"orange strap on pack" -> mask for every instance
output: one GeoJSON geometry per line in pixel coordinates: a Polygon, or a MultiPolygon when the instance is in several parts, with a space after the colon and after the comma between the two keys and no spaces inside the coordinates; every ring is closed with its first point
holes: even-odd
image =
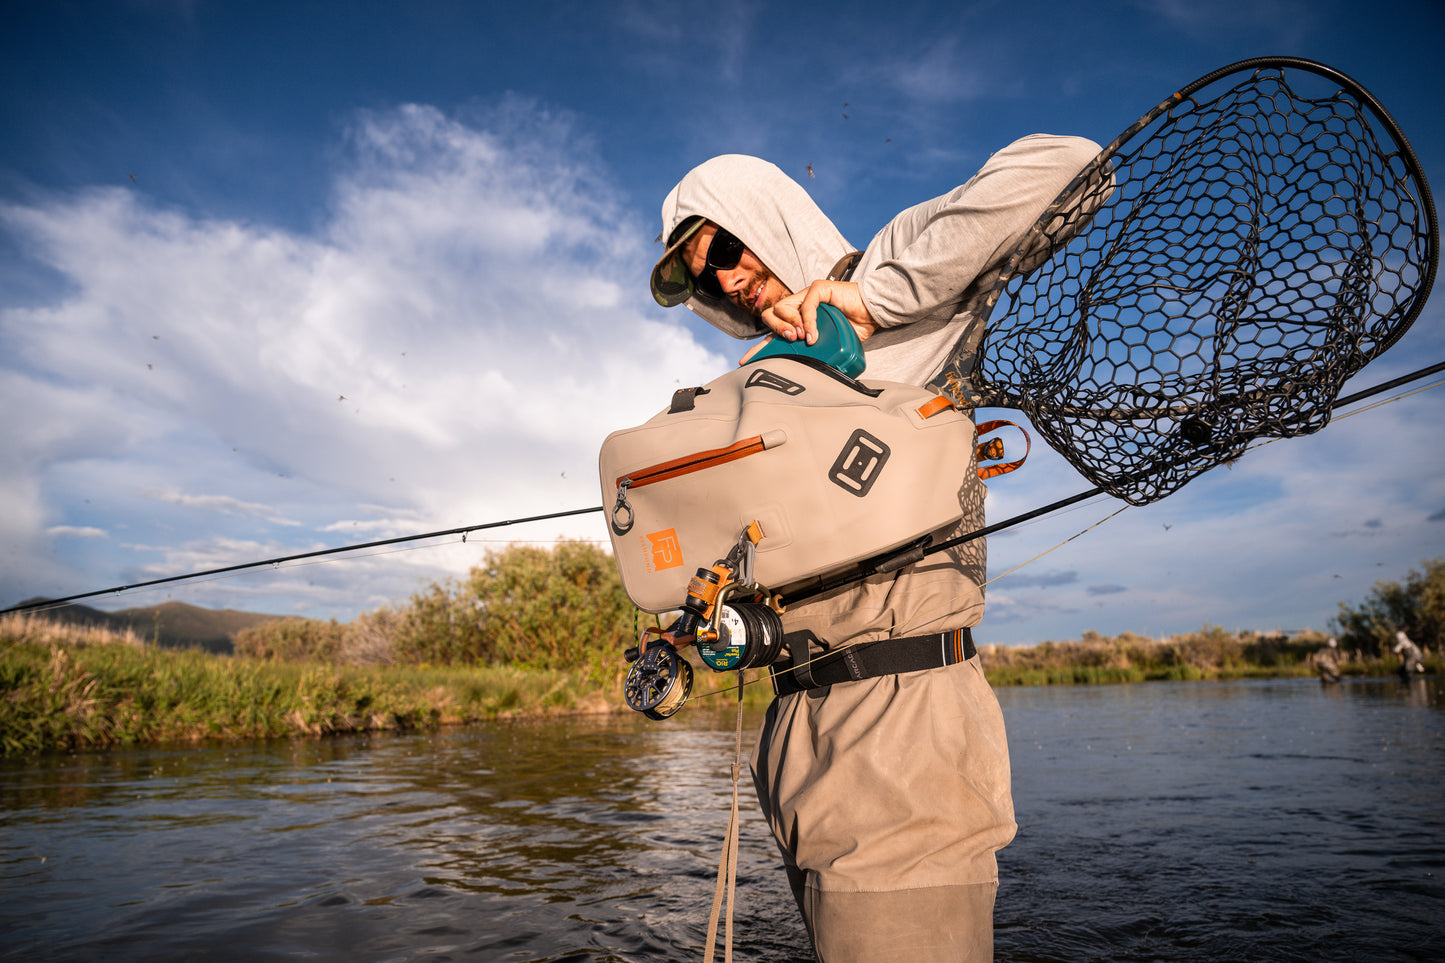
{"type": "MultiPolygon", "coordinates": [[[[1011,472],[1022,466],[1026,460],[1031,449],[1031,439],[1027,432],[1013,422],[1005,420],[994,420],[977,425],[977,435],[981,436],[1004,427],[1015,427],[1023,434],[1026,444],[1024,457],[1008,463],[979,467],[977,471],[980,479],[987,479],[1011,472]]],[[[977,461],[998,461],[1006,456],[1002,439],[995,438],[977,443],[976,456],[977,461]]],[[[953,403],[947,396],[939,395],[916,409],[919,416],[927,419],[953,407],[953,403]]]]}
{"type": "MultiPolygon", "coordinates": [[[[1026,444],[1025,456],[1010,462],[978,467],[977,471],[979,478],[984,480],[1014,471],[1025,463],[1031,448],[1031,439],[1027,432],[1015,423],[1005,420],[994,420],[977,425],[977,432],[979,437],[1004,427],[1014,427],[1023,434],[1026,444]]],[[[977,458],[979,462],[987,461],[998,461],[1004,457],[1004,447],[1002,439],[995,438],[977,444],[977,458]]]]}
{"type": "Polygon", "coordinates": [[[920,406],[916,410],[919,416],[926,420],[941,412],[954,407],[950,399],[942,395],[938,395],[926,403],[920,406]]]}

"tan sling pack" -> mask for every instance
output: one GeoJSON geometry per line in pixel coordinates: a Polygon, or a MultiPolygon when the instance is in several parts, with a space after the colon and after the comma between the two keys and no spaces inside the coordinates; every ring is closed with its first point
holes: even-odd
{"type": "Polygon", "coordinates": [[[965,482],[977,483],[973,421],[931,389],[892,382],[858,382],[812,359],[779,357],[741,367],[701,387],[678,390],[670,407],[640,426],[609,434],[600,451],[600,475],[611,541],[625,589],[638,608],[655,614],[679,608],[695,570],[708,567],[732,550],[745,526],[759,521],[763,534],[755,553],[755,580],[772,589],[838,570],[902,546],[958,520],[963,513],[959,492],[965,482]]]}

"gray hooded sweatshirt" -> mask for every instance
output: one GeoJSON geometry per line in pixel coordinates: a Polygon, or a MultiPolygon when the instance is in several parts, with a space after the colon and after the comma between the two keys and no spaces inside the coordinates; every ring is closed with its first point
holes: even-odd
{"type": "MultiPolygon", "coordinates": [[[[940,375],[955,345],[977,345],[986,315],[983,307],[1005,262],[1043,211],[1099,151],[1098,145],[1083,138],[1035,133],[995,153],[973,179],[949,192],[901,212],[873,237],[851,276],[879,329],[864,345],[867,379],[925,384],[940,375]]],[[[793,293],[826,276],[842,257],[855,249],[798,184],[775,166],[758,158],[733,154],[712,158],[690,171],[667,196],[661,209],[664,238],[689,216],[701,215],[735,234],[793,293]]],[[[720,329],[737,338],[754,339],[770,333],[759,319],[728,302],[711,302],[693,297],[686,306],[720,329]]]]}
{"type": "MultiPolygon", "coordinates": [[[[1004,720],[977,658],[935,669],[867,678],[787,696],[771,704],[752,758],[753,779],[820,959],[942,961],[991,958],[996,852],[1015,834],[1004,720]]],[[[1100,150],[1085,139],[1034,134],[998,151],[968,183],[898,214],[870,241],[852,276],[879,329],[865,343],[866,379],[928,384],[969,356],[986,323],[988,298],[1005,263],[1046,208],[1100,150]]],[[[689,216],[702,215],[734,233],[794,293],[823,278],[852,247],[801,187],[772,165],[752,157],[727,154],[693,169],[669,195],[662,208],[664,238],[689,216]]],[[[785,632],[808,630],[826,647],[977,626],[983,614],[984,546],[981,539],[787,608],[785,632]]],[[[731,304],[692,298],[687,305],[715,326],[741,339],[767,334],[760,321],[731,304]]],[[[959,482],[964,516],[957,531],[974,531],[982,524],[984,487],[973,472],[959,482]]],[[[1030,250],[1024,266],[1047,254],[1030,250]]]]}

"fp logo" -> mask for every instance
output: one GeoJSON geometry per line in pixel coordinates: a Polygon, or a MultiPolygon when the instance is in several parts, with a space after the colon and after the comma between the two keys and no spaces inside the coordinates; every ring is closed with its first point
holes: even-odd
{"type": "Polygon", "coordinates": [[[675,528],[650,534],[645,536],[649,543],[652,571],[658,571],[683,566],[683,559],[675,528]]]}

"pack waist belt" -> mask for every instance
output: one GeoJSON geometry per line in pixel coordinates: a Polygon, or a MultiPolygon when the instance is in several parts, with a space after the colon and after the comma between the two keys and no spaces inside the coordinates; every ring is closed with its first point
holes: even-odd
{"type": "Polygon", "coordinates": [[[977,654],[969,627],[956,630],[924,636],[880,640],[852,645],[807,661],[808,643],[817,640],[810,631],[791,633],[784,637],[792,656],[791,661],[776,662],[770,667],[775,692],[780,697],[797,692],[844,682],[931,669],[967,661],[977,654]]]}

